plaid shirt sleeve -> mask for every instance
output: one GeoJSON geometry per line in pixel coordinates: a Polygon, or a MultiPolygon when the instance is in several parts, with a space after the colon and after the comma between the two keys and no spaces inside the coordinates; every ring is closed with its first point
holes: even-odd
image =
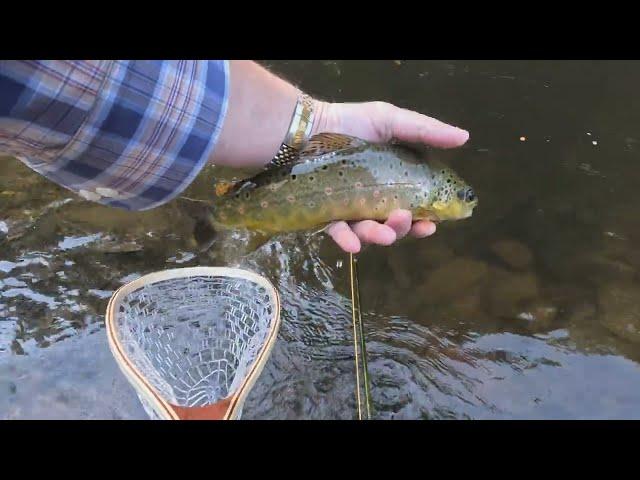
{"type": "Polygon", "coordinates": [[[205,164],[216,144],[226,113],[229,85],[228,61],[0,61],[0,151],[14,156],[50,180],[75,192],[86,199],[129,210],[144,210],[156,207],[174,198],[192,182],[205,164]]]}

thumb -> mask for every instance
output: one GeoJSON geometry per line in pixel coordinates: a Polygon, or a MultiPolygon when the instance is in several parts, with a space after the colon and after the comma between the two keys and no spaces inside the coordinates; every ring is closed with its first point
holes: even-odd
{"type": "Polygon", "coordinates": [[[393,106],[393,111],[390,116],[390,132],[392,137],[402,141],[414,143],[422,143],[431,146],[442,148],[449,148],[458,147],[466,143],[469,138],[469,132],[454,126],[447,124],[436,119],[413,111],[393,106]]]}

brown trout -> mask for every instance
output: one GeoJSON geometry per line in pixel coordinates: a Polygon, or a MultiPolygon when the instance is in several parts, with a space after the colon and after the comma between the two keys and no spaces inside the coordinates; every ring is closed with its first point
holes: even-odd
{"type": "Polygon", "coordinates": [[[469,218],[478,200],[472,188],[453,171],[439,162],[425,159],[413,149],[400,145],[376,144],[352,137],[335,134],[320,134],[311,138],[299,156],[285,164],[270,167],[251,178],[239,182],[215,199],[209,210],[211,223],[214,229],[244,229],[268,236],[288,232],[320,229],[336,220],[355,221],[369,219],[384,221],[394,209],[405,209],[411,211],[414,219],[427,219],[437,222],[469,218]]]}

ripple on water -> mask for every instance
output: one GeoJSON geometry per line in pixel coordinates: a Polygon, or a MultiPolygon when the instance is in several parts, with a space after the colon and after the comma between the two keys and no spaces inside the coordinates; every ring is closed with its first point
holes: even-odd
{"type": "MultiPolygon", "coordinates": [[[[384,419],[483,418],[638,418],[640,385],[636,291],[640,277],[640,224],[637,220],[638,191],[637,142],[630,126],[637,125],[637,107],[630,101],[640,78],[640,69],[619,62],[520,62],[401,62],[330,62],[325,65],[312,62],[275,62],[275,66],[298,83],[320,93],[335,92],[336,64],[344,99],[382,98],[463,122],[482,146],[450,150],[452,163],[476,188],[482,201],[476,215],[458,226],[441,224],[435,237],[421,241],[406,239],[390,249],[367,247],[360,255],[361,285],[375,416],[384,419]],[[487,111],[486,104],[500,105],[499,111],[487,111]]],[[[347,258],[322,236],[277,238],[243,260],[239,247],[247,238],[231,234],[221,255],[198,252],[210,232],[193,232],[193,220],[174,203],[148,212],[120,212],[74,198],[10,158],[0,160],[0,415],[17,418],[145,418],[134,395],[109,355],[105,337],[84,338],[82,332],[101,329],[108,295],[122,284],[153,271],[191,265],[243,265],[269,277],[281,293],[284,319],[277,344],[244,409],[245,418],[355,418],[354,370],[347,258]]]]}

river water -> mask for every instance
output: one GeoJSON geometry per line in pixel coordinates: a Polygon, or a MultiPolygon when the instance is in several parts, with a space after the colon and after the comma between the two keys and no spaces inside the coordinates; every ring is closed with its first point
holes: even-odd
{"type": "MultiPolygon", "coordinates": [[[[266,61],[263,62],[310,93],[332,101],[384,100],[425,113],[469,130],[472,138],[463,148],[445,153],[445,158],[476,190],[481,201],[472,218],[452,225],[442,225],[435,236],[422,240],[407,239],[390,248],[368,247],[359,255],[361,293],[375,419],[640,418],[640,223],[637,212],[640,201],[640,107],[634,97],[640,78],[640,63],[603,61],[266,61]]],[[[229,264],[232,260],[199,252],[193,237],[193,223],[175,203],[144,213],[126,213],[89,203],[44,180],[13,158],[0,157],[0,418],[146,418],[143,410],[107,350],[103,316],[110,294],[122,284],[151,271],[185,266],[229,264]]],[[[289,236],[277,238],[246,258],[233,260],[233,264],[256,270],[272,280],[283,297],[282,326],[274,351],[245,405],[243,419],[353,419],[357,415],[347,258],[326,237],[289,236]]],[[[213,169],[212,175],[230,175],[213,169]]]]}

